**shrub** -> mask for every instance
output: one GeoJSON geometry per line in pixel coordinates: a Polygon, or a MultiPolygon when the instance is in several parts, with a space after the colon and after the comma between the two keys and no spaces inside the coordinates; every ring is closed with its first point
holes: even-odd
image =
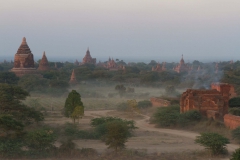
{"type": "Polygon", "coordinates": [[[229,101],[229,106],[230,108],[235,107],[240,107],[240,97],[233,97],[235,98],[231,98],[229,101]]]}
{"type": "Polygon", "coordinates": [[[240,127],[235,128],[237,129],[232,130],[231,134],[232,132],[232,136],[233,138],[238,140],[239,143],[240,141],[240,127]]]}
{"type": "Polygon", "coordinates": [[[216,133],[200,133],[202,134],[195,139],[195,143],[197,143],[205,147],[205,149],[206,149],[210,150],[213,155],[217,155],[220,154],[225,153],[226,149],[227,148],[225,148],[228,143],[229,145],[229,140],[221,135],[220,135],[216,133]]]}
{"type": "Polygon", "coordinates": [[[117,110],[120,111],[127,111],[128,109],[128,104],[125,102],[121,102],[123,103],[119,103],[117,106],[117,110]]]}
{"type": "Polygon", "coordinates": [[[145,108],[152,107],[152,105],[151,101],[147,100],[142,100],[144,101],[139,101],[138,104],[138,108],[145,108]]]}
{"type": "Polygon", "coordinates": [[[176,125],[180,115],[180,107],[176,105],[177,106],[173,106],[158,108],[157,112],[153,115],[153,122],[161,126],[165,127],[173,125],[176,125]]]}
{"type": "Polygon", "coordinates": [[[238,149],[237,149],[234,151],[230,160],[239,160],[240,158],[240,148],[238,149]]]}
{"type": "Polygon", "coordinates": [[[21,147],[23,146],[22,142],[19,140],[4,139],[0,139],[0,155],[4,157],[6,156],[7,157],[11,157],[19,155],[22,153],[21,147]]]}
{"type": "Polygon", "coordinates": [[[240,116],[240,108],[231,108],[230,110],[229,108],[229,113],[236,116],[240,116]]]}

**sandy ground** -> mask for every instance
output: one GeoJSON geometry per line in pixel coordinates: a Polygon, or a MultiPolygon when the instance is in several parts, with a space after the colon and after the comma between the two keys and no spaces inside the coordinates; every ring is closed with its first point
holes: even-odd
{"type": "MultiPolygon", "coordinates": [[[[198,151],[204,149],[204,148],[194,143],[194,139],[200,134],[192,132],[180,130],[167,129],[155,128],[154,125],[148,123],[150,116],[141,115],[139,116],[133,116],[135,121],[138,128],[135,130],[134,137],[129,138],[128,142],[126,144],[127,149],[136,149],[141,150],[148,153],[160,153],[158,154],[169,152],[181,152],[198,151]]],[[[124,118],[122,113],[116,111],[106,110],[100,111],[85,111],[85,116],[80,120],[79,124],[79,128],[86,129],[91,128],[90,121],[92,118],[104,116],[118,116],[124,118]]],[[[75,142],[79,148],[95,148],[99,153],[103,152],[107,150],[107,146],[103,142],[99,140],[75,140],[75,142]]],[[[68,122],[72,122],[71,119],[65,118],[59,115],[59,112],[52,112],[52,114],[56,116],[50,117],[52,116],[46,118],[46,123],[53,125],[62,125],[68,122]]],[[[240,146],[233,144],[228,144],[228,152],[232,152],[240,146]]]]}

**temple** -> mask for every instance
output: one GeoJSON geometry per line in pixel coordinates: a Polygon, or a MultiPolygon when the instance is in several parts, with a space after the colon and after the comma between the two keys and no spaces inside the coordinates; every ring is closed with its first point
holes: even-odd
{"type": "Polygon", "coordinates": [[[82,64],[92,64],[96,65],[96,58],[92,58],[90,54],[89,48],[88,47],[85,57],[83,59],[82,64]]]}
{"type": "Polygon", "coordinates": [[[74,69],[73,69],[69,83],[72,84],[77,84],[78,83],[76,78],[74,69]]]}
{"type": "Polygon", "coordinates": [[[161,72],[166,70],[165,66],[166,62],[163,62],[162,66],[158,63],[156,67],[152,67],[152,71],[161,72]]]}
{"type": "Polygon", "coordinates": [[[11,71],[15,73],[18,76],[22,76],[26,74],[37,74],[36,68],[34,66],[34,57],[26,41],[26,40],[25,36],[22,40],[22,42],[15,55],[14,60],[14,68],[11,69],[11,71]]]}
{"type": "Polygon", "coordinates": [[[205,90],[187,89],[182,95],[180,101],[180,109],[181,113],[183,113],[190,110],[197,110],[202,114],[210,118],[219,119],[219,118],[223,118],[224,115],[228,113],[228,107],[229,109],[228,102],[231,95],[231,85],[224,83],[213,83],[210,90],[205,90]]]}
{"type": "Polygon", "coordinates": [[[175,71],[179,73],[186,72],[190,71],[192,69],[187,65],[185,63],[183,58],[183,54],[179,64],[174,68],[172,69],[175,71]]]}
{"type": "Polygon", "coordinates": [[[107,67],[105,67],[109,70],[113,71],[117,71],[119,69],[117,64],[116,63],[113,58],[111,59],[110,57],[109,60],[107,64],[107,67]]]}
{"type": "Polygon", "coordinates": [[[48,61],[46,55],[44,50],[44,52],[42,58],[39,64],[38,70],[42,71],[46,71],[50,69],[48,61]]]}

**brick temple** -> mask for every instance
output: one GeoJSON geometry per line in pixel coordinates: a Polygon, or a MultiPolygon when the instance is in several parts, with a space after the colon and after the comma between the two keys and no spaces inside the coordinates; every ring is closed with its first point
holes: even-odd
{"type": "Polygon", "coordinates": [[[156,67],[152,67],[152,71],[161,72],[166,71],[166,70],[165,66],[166,62],[163,62],[162,65],[162,67],[158,62],[156,67]]]}
{"type": "Polygon", "coordinates": [[[213,83],[210,90],[206,90],[188,89],[182,95],[180,101],[180,109],[181,113],[183,113],[190,110],[197,110],[204,115],[210,118],[211,117],[215,119],[222,118],[223,118],[224,115],[228,113],[228,107],[229,109],[228,102],[231,95],[231,90],[232,86],[226,83],[213,83]]]}
{"type": "Polygon", "coordinates": [[[89,47],[86,52],[86,54],[84,58],[83,59],[82,64],[92,64],[96,65],[96,58],[92,58],[90,54],[89,47]]]}
{"type": "Polygon", "coordinates": [[[174,68],[172,69],[178,73],[186,72],[191,71],[191,67],[190,67],[186,64],[185,63],[183,58],[183,54],[179,64],[174,68]]]}
{"type": "Polygon", "coordinates": [[[14,60],[14,68],[11,69],[12,73],[13,72],[18,76],[22,76],[26,74],[37,74],[36,67],[35,69],[34,62],[34,57],[26,41],[26,40],[25,36],[22,40],[22,42],[15,55],[14,60]]]}
{"type": "Polygon", "coordinates": [[[44,52],[42,58],[39,64],[38,70],[42,71],[46,71],[50,69],[48,61],[46,55],[44,50],[44,52]]]}
{"type": "Polygon", "coordinates": [[[74,69],[73,69],[69,83],[72,84],[77,84],[78,83],[76,78],[74,69]]]}

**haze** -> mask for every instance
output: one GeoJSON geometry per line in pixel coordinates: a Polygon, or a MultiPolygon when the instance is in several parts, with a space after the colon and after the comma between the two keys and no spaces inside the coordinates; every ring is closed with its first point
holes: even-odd
{"type": "Polygon", "coordinates": [[[0,57],[13,57],[21,43],[22,37],[26,37],[29,46],[36,59],[42,56],[43,51],[45,51],[49,59],[53,61],[58,58],[63,58],[69,60],[82,60],[88,47],[90,48],[91,55],[99,60],[107,60],[109,56],[115,58],[123,59],[125,61],[149,61],[153,59],[157,61],[179,61],[183,53],[186,61],[198,60],[203,61],[240,60],[240,1],[238,0],[135,0],[61,0],[6,0],[8,1],[0,0],[0,57]]]}

